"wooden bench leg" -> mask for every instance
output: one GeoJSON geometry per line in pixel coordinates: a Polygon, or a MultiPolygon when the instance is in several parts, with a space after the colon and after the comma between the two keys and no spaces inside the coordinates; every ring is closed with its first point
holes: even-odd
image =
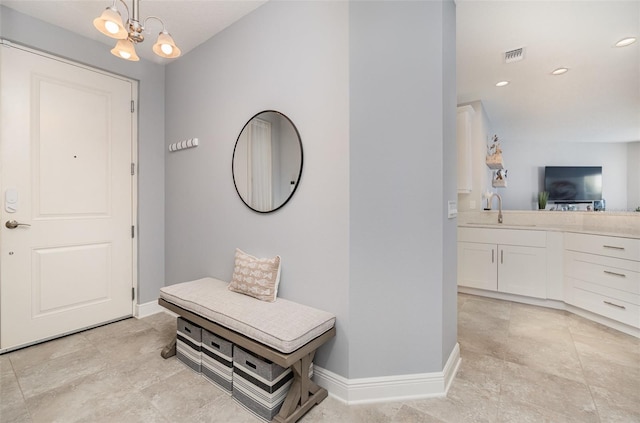
{"type": "Polygon", "coordinates": [[[161,354],[162,358],[166,359],[168,358],[176,355],[176,348],[177,338],[174,336],[172,340],[162,349],[161,354]]]}
{"type": "Polygon", "coordinates": [[[310,379],[309,372],[315,353],[315,351],[305,356],[291,367],[294,375],[292,384],[278,415],[274,417],[273,421],[279,423],[293,423],[298,420],[315,405],[319,403],[326,398],[328,394],[326,389],[320,387],[310,379]]]}

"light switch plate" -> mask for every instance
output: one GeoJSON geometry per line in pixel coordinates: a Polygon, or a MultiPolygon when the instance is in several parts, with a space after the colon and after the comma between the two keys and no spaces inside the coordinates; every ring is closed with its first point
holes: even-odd
{"type": "Polygon", "coordinates": [[[451,219],[457,217],[457,202],[455,201],[448,201],[448,218],[451,219]]]}

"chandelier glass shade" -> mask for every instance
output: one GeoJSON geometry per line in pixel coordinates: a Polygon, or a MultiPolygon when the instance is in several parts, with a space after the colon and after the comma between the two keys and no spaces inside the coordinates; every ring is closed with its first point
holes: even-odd
{"type": "Polygon", "coordinates": [[[111,53],[120,58],[132,61],[140,60],[135,51],[135,44],[144,41],[144,32],[146,23],[151,19],[159,21],[162,25],[162,29],[158,36],[157,40],[151,49],[159,56],[165,58],[173,58],[181,56],[181,52],[170,34],[166,31],[164,23],[161,19],[155,16],[150,16],[144,19],[142,25],[138,17],[139,0],[133,0],[133,13],[129,14],[129,9],[123,0],[113,0],[113,4],[105,9],[100,16],[93,20],[94,27],[103,34],[111,38],[119,40],[111,51],[111,53]],[[125,24],[123,21],[122,16],[117,8],[118,1],[123,4],[127,12],[127,19],[125,24]]]}
{"type": "Polygon", "coordinates": [[[125,39],[128,37],[128,33],[122,23],[122,17],[119,11],[113,6],[107,7],[103,13],[93,21],[94,26],[103,34],[115,39],[125,39]]]}
{"type": "Polygon", "coordinates": [[[170,34],[164,30],[159,34],[156,42],[152,48],[155,53],[159,56],[167,58],[174,58],[180,56],[181,52],[179,48],[176,46],[174,41],[170,34]]]}
{"type": "Polygon", "coordinates": [[[128,39],[122,39],[117,42],[115,47],[111,51],[111,53],[120,58],[132,61],[139,61],[139,58],[136,53],[134,45],[132,41],[128,39]]]}

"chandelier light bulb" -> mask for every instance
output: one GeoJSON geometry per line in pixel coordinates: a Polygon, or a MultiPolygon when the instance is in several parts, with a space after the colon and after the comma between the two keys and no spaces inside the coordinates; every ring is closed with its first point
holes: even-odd
{"type": "Polygon", "coordinates": [[[107,31],[112,34],[116,34],[118,31],[119,29],[118,24],[112,21],[106,21],[104,25],[107,31]]]}
{"type": "Polygon", "coordinates": [[[167,55],[171,55],[172,51],[173,53],[173,48],[171,45],[167,44],[162,44],[161,47],[162,52],[166,54],[167,55]]]}

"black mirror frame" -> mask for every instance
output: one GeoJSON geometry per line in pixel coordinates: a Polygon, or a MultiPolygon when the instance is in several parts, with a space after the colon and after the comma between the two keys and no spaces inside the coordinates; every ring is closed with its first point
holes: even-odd
{"type": "Polygon", "coordinates": [[[232,169],[232,176],[235,189],[242,202],[250,209],[261,214],[265,214],[274,212],[280,209],[289,202],[297,190],[301,180],[304,160],[304,156],[301,137],[297,127],[289,117],[283,113],[275,110],[263,110],[252,116],[245,124],[239,133],[234,146],[231,165],[232,169]],[[237,186],[234,169],[234,164],[236,152],[240,138],[245,129],[253,119],[264,113],[275,113],[285,118],[292,126],[296,134],[300,151],[300,163],[297,181],[294,188],[285,201],[277,207],[267,211],[256,210],[247,203],[240,193],[237,186]]]}

